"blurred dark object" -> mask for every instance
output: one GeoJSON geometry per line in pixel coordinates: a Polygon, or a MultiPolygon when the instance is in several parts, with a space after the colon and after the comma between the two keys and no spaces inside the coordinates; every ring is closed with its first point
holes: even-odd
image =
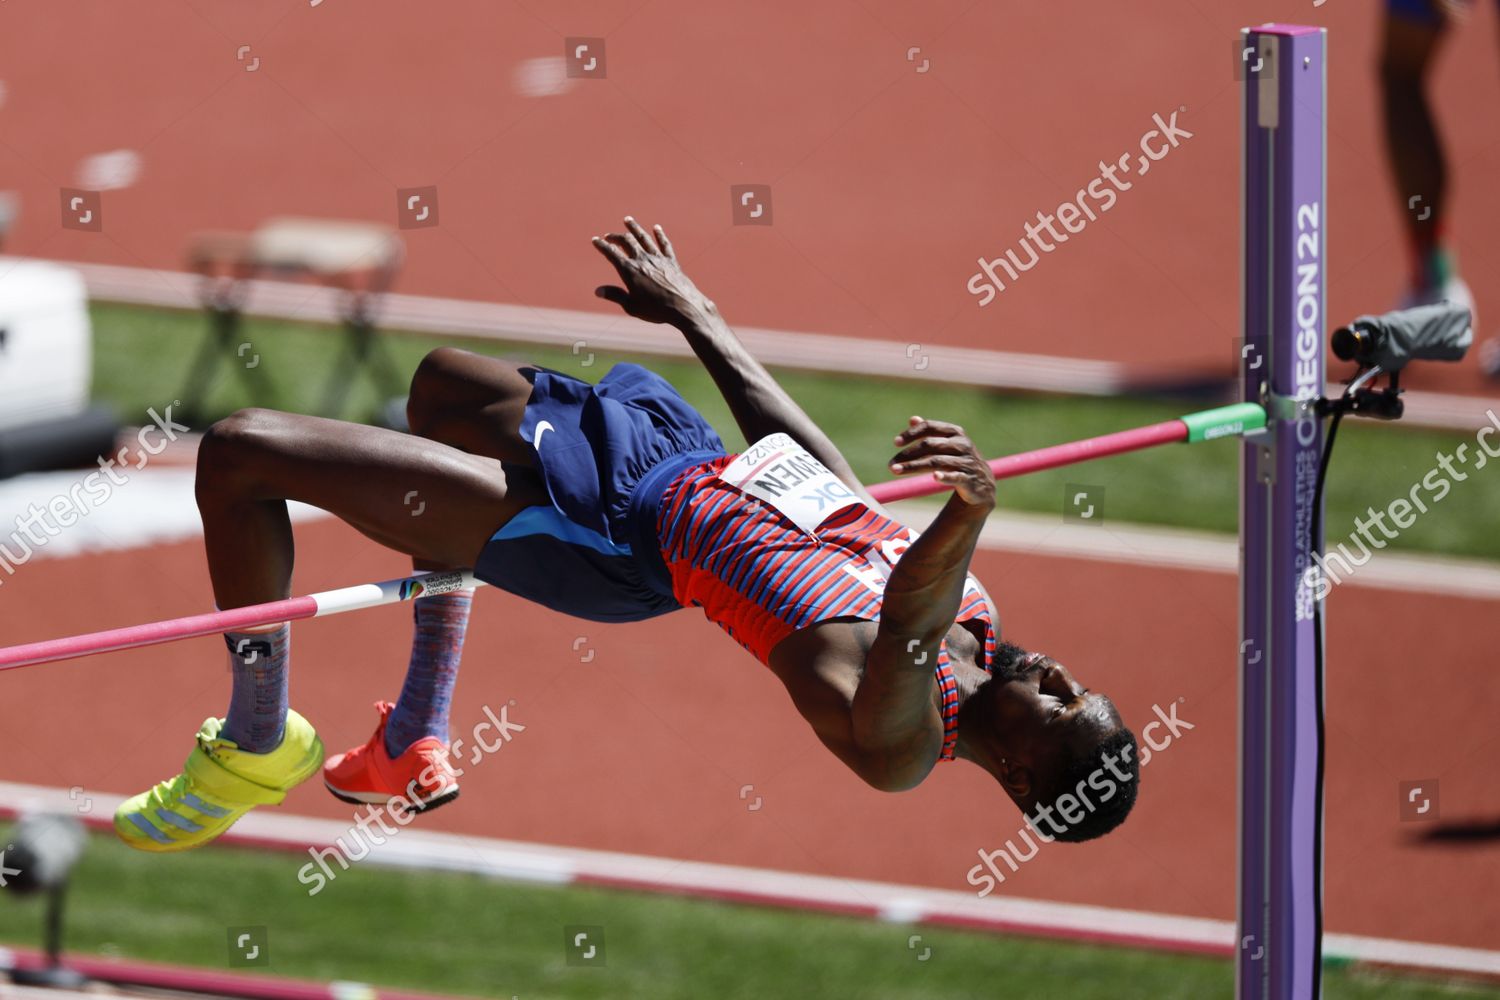
{"type": "MultiPolygon", "coordinates": [[[[193,365],[188,379],[187,398],[203,401],[213,372],[224,356],[238,369],[252,399],[259,405],[278,405],[272,375],[241,331],[242,309],[256,279],[272,278],[306,280],[330,288],[341,298],[337,308],[342,319],[344,335],[341,352],[328,376],[319,413],[333,417],[340,415],[357,372],[367,370],[379,390],[388,397],[404,394],[407,382],[377,338],[374,317],[380,296],[390,288],[404,258],[404,245],[395,231],[383,225],[348,221],[283,218],[269,220],[252,234],[208,233],[198,236],[188,250],[188,266],[204,278],[201,297],[209,318],[210,332],[193,365]]],[[[201,421],[208,414],[192,413],[201,421]]]]}
{"type": "Polygon", "coordinates": [[[90,386],[93,364],[90,320],[83,281],[75,270],[53,263],[14,258],[0,258],[0,478],[34,470],[93,464],[98,456],[111,452],[118,423],[108,410],[90,404],[90,386]]]}
{"type": "Polygon", "coordinates": [[[1500,815],[1488,818],[1445,821],[1434,824],[1422,833],[1422,840],[1432,843],[1462,843],[1485,844],[1500,840],[1500,815]]]}
{"type": "Polygon", "coordinates": [[[82,413],[24,425],[0,431],[0,480],[26,472],[94,465],[99,456],[107,455],[112,451],[120,423],[112,408],[101,405],[92,405],[82,413]]]}
{"type": "Polygon", "coordinates": [[[23,817],[12,830],[0,858],[0,887],[20,895],[47,894],[44,941],[47,963],[41,968],[12,969],[10,975],[14,982],[26,985],[77,988],[87,981],[83,975],[61,965],[62,920],[64,895],[72,869],[82,855],[86,840],[84,828],[74,817],[47,814],[31,814],[23,817]]]}

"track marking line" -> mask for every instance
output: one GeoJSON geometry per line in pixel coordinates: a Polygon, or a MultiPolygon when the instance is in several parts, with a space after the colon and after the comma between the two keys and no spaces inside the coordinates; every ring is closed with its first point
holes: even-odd
{"type": "MultiPolygon", "coordinates": [[[[737,333],[756,358],[769,365],[808,370],[994,388],[1094,396],[1120,395],[1138,379],[1141,370],[1114,361],[923,344],[926,365],[915,367],[905,345],[897,341],[737,326],[737,333]]],[[[389,293],[380,298],[378,321],[383,328],[409,332],[572,347],[582,339],[593,349],[670,357],[692,357],[691,349],[679,338],[662,337],[652,325],[612,314],[389,293]]],[[[188,310],[201,309],[201,278],[184,272],[58,261],[82,274],[91,299],[188,310]]],[[[310,322],[339,324],[341,303],[338,291],[289,282],[259,280],[249,282],[246,313],[310,322]]],[[[1405,425],[1472,431],[1486,424],[1485,411],[1500,404],[1495,398],[1416,390],[1406,393],[1405,425]]],[[[1328,387],[1336,395],[1342,386],[1328,387]]]]}
{"type": "MultiPolygon", "coordinates": [[[[1055,516],[1002,511],[990,516],[977,545],[982,550],[1234,575],[1238,572],[1238,547],[1233,536],[1162,527],[1112,522],[1106,532],[1093,526],[1064,524],[1055,516]]],[[[34,549],[31,559],[77,557],[97,552],[122,551],[191,540],[203,534],[194,496],[192,468],[176,466],[133,471],[128,482],[115,488],[109,499],[34,549]]],[[[1381,552],[1346,581],[1348,586],[1485,599],[1500,598],[1500,566],[1487,561],[1381,552]]],[[[66,496],[88,470],[28,474],[0,482],[0,543],[7,543],[7,537],[32,504],[45,508],[51,497],[66,496]]],[[[903,501],[888,507],[900,521],[919,529],[932,521],[940,507],[930,502],[903,501]]],[[[331,518],[323,510],[293,502],[288,505],[294,524],[331,518]]],[[[551,426],[545,422],[537,427],[538,437],[551,426]]]]}
{"type": "MultiPolygon", "coordinates": [[[[1238,542],[1234,536],[1112,521],[1104,532],[1095,526],[1062,523],[1057,516],[1015,512],[992,513],[981,534],[977,547],[984,550],[1234,575],[1239,571],[1238,542]]],[[[1490,561],[1454,557],[1380,552],[1338,586],[1487,599],[1500,598],[1500,565],[1490,561]]],[[[930,503],[901,502],[889,508],[900,521],[920,530],[934,519],[940,507],[930,503]]]]}
{"type": "MultiPolygon", "coordinates": [[[[457,872],[556,885],[597,885],[797,909],[843,913],[876,919],[1228,957],[1234,953],[1236,928],[1230,921],[1019,898],[979,897],[974,893],[577,848],[405,829],[380,845],[370,845],[364,862],[386,867],[457,872]]],[[[1500,951],[1329,933],[1324,950],[1329,957],[1474,976],[1500,977],[1500,951]]],[[[219,842],[277,849],[308,858],[311,849],[328,848],[351,831],[347,822],[259,811],[245,816],[219,842]]],[[[0,782],[0,816],[12,817],[30,809],[77,815],[78,811],[70,790],[0,782]]],[[[98,808],[79,818],[89,826],[106,831],[122,795],[88,791],[98,808]]],[[[293,880],[305,864],[300,859],[286,876],[293,880]]]]}
{"type": "MultiPolygon", "coordinates": [[[[194,469],[177,467],[129,469],[127,481],[109,486],[107,495],[94,506],[87,491],[78,486],[87,477],[100,475],[87,469],[27,474],[0,481],[0,543],[11,553],[30,552],[23,562],[81,556],[99,552],[124,551],[190,540],[202,536],[202,525],[194,494],[194,469]],[[50,504],[58,498],[65,498],[73,522],[64,524],[50,504]],[[54,512],[45,519],[31,513],[37,509],[54,512]],[[39,544],[29,544],[26,540],[39,538],[39,544]]],[[[332,517],[316,508],[295,502],[287,504],[294,524],[332,517]]]]}

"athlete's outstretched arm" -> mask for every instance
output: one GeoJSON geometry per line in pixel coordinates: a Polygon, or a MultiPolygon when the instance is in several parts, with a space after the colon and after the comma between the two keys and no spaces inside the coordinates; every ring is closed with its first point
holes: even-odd
{"type": "Polygon", "coordinates": [[[625,218],[626,232],[594,238],[593,243],[615,267],[625,287],[601,286],[595,294],[621,306],[630,315],[651,322],[677,326],[716,383],[748,443],[778,431],[788,434],[873,507],[878,509],[834,444],[747,350],[720,315],[715,304],[683,273],[670,241],[660,225],[650,234],[631,217],[625,218]]]}
{"type": "Polygon", "coordinates": [[[958,425],[912,417],[909,425],[895,440],[901,449],[892,460],[892,470],[902,475],[931,473],[955,490],[937,518],[899,558],[886,582],[879,625],[852,707],[854,737],[867,763],[863,777],[877,787],[896,791],[919,784],[934,764],[942,743],[943,725],[933,697],[933,671],[941,645],[961,607],[971,557],[985,520],[995,504],[995,481],[988,466],[958,425]]]}

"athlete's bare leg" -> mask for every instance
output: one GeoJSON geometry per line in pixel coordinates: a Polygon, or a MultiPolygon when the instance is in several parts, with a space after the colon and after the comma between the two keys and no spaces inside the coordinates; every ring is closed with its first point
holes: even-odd
{"type": "Polygon", "coordinates": [[[1416,259],[1416,281],[1419,287],[1437,277],[1422,273],[1426,262],[1443,237],[1443,221],[1446,211],[1447,173],[1445,157],[1426,91],[1428,73],[1446,32],[1445,22],[1428,23],[1386,14],[1379,67],[1383,98],[1383,119],[1388,153],[1395,178],[1403,223],[1416,259]]]}
{"type": "Polygon", "coordinates": [[[217,605],[230,608],[289,597],[294,545],[285,501],[298,500],[327,510],[378,542],[434,566],[471,566],[490,536],[520,510],[546,498],[524,464],[530,460],[516,433],[531,386],[516,365],[445,349],[428,356],[413,383],[411,410],[414,435],[326,419],[262,410],[244,410],[212,426],[199,447],[197,493],[217,605]]]}

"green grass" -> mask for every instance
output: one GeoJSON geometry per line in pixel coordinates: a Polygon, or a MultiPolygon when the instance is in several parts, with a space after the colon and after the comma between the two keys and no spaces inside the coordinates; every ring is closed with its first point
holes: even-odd
{"type": "MultiPolygon", "coordinates": [[[[266,927],[269,966],[249,970],[317,980],[349,979],[394,988],[480,996],[540,998],[850,998],[902,1000],[1017,997],[1077,1000],[1200,1000],[1233,995],[1228,961],[1069,945],[603,890],[538,887],[457,874],[423,873],[355,866],[310,898],[295,876],[306,857],[217,847],[175,856],[142,855],[108,837],[96,836],[75,875],[66,918],[69,950],[221,969],[229,967],[229,927],[266,927]],[[604,967],[568,966],[564,929],[572,924],[603,927],[604,967]]],[[[1328,1000],[1422,1000],[1441,997],[1497,997],[1496,992],[1331,968],[1326,977],[1328,1000]]],[[[0,941],[34,948],[41,907],[0,899],[0,941]]]]}
{"type": "MultiPolygon", "coordinates": [[[[900,381],[789,372],[780,374],[784,385],[843,450],[866,483],[886,479],[891,438],[913,412],[962,423],[987,455],[1000,455],[1167,419],[1199,406],[1178,401],[1018,395],[900,381]]],[[[206,398],[184,398],[190,362],[207,332],[202,314],[99,304],[93,306],[96,343],[95,395],[117,406],[127,420],[142,420],[146,408],[179,399],[205,419],[251,403],[314,411],[333,368],[340,339],[326,327],[250,317],[244,325],[245,358],[261,356],[251,373],[253,385],[275,384],[276,400],[257,389],[254,400],[226,357],[206,398]]],[[[1162,448],[1012,480],[1001,487],[1001,507],[1061,515],[1066,483],[1103,486],[1105,518],[1233,533],[1237,523],[1237,449],[1228,442],[1162,448]]],[[[1332,544],[1346,537],[1357,514],[1407,495],[1434,465],[1437,452],[1451,453],[1465,441],[1473,451],[1473,435],[1367,425],[1351,420],[1341,429],[1328,489],[1328,536],[1332,544]]],[[[1500,532],[1494,531],[1494,511],[1500,508],[1500,463],[1491,463],[1462,482],[1391,544],[1391,550],[1455,554],[1500,560],[1500,532]]],[[[480,352],[528,360],[595,380],[616,360],[638,360],[663,374],[719,428],[731,448],[742,439],[708,375],[693,361],[601,356],[585,367],[588,353],[484,341],[464,344],[480,352]]],[[[414,334],[391,333],[382,337],[401,371],[409,372],[438,339],[414,334]]],[[[351,390],[348,413],[373,414],[377,395],[362,377],[351,390]]],[[[678,335],[662,327],[663,338],[678,335]]]]}

